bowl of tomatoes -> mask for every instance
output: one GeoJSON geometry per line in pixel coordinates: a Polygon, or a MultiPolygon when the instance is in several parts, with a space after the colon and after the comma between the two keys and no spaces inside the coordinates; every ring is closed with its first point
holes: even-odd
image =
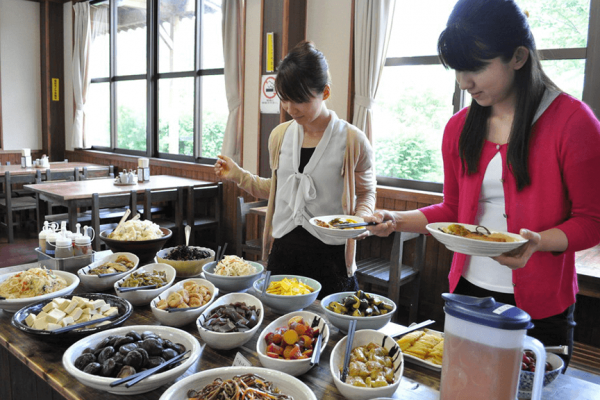
{"type": "MultiPolygon", "coordinates": [[[[523,358],[520,375],[518,393],[518,399],[531,399],[535,370],[541,366],[536,365],[535,354],[529,350],[525,350],[523,353],[523,358]]],[[[555,380],[564,366],[564,361],[557,354],[546,352],[546,362],[544,366],[545,370],[543,382],[543,386],[546,386],[555,380]]]]}

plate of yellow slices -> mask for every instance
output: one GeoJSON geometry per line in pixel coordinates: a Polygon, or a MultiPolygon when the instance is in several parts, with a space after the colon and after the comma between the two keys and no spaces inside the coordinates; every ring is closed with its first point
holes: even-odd
{"type": "Polygon", "coordinates": [[[483,256],[494,257],[515,249],[525,244],[528,240],[517,234],[494,230],[491,228],[475,225],[454,223],[433,223],[426,226],[427,230],[439,241],[452,251],[473,256],[483,256]]]}
{"type": "Polygon", "coordinates": [[[331,236],[341,238],[354,238],[367,230],[363,227],[340,228],[336,225],[343,224],[351,224],[364,222],[363,218],[357,216],[347,215],[328,215],[326,216],[322,216],[314,217],[309,220],[309,223],[315,227],[318,232],[328,236],[331,236]]]}
{"type": "Polygon", "coordinates": [[[444,339],[444,333],[426,328],[424,329],[411,332],[396,340],[402,351],[406,361],[421,365],[430,369],[440,371],[442,367],[444,339]]]}

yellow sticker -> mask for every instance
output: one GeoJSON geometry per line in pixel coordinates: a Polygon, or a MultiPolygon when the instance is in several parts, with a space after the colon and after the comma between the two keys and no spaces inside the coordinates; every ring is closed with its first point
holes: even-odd
{"type": "Polygon", "coordinates": [[[52,101],[59,101],[59,79],[56,78],[52,78],[52,101]]]}

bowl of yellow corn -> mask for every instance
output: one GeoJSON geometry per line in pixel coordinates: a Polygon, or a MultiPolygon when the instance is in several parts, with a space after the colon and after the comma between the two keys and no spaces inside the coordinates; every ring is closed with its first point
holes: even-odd
{"type": "Polygon", "coordinates": [[[322,287],[320,283],[313,279],[306,277],[294,275],[272,275],[269,281],[266,291],[263,296],[263,289],[265,282],[265,278],[263,277],[255,281],[253,285],[257,297],[275,313],[280,314],[286,314],[290,312],[302,310],[303,308],[307,307],[315,301],[322,287]]]}

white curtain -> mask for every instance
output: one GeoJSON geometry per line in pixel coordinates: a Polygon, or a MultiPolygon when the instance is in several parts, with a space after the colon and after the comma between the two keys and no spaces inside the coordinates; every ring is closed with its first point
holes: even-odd
{"type": "Polygon", "coordinates": [[[72,61],[74,98],[76,108],[74,113],[74,117],[72,135],[72,146],[75,148],[87,148],[84,133],[84,113],[86,98],[86,94],[90,81],[88,74],[88,53],[90,45],[90,6],[88,2],[79,2],[73,5],[75,15],[74,26],[74,45],[72,61]]]}
{"type": "Polygon", "coordinates": [[[226,126],[222,148],[222,154],[227,155],[239,163],[241,158],[242,144],[242,121],[243,114],[241,109],[244,71],[243,72],[244,38],[244,29],[243,12],[245,5],[245,0],[222,0],[222,7],[223,19],[222,26],[224,61],[225,62],[224,69],[225,87],[229,111],[228,121],[226,126]]]}
{"type": "Polygon", "coordinates": [[[355,30],[354,34],[355,46],[355,90],[353,124],[364,132],[372,142],[372,109],[380,78],[385,62],[395,7],[395,0],[355,0],[355,30]]]}

